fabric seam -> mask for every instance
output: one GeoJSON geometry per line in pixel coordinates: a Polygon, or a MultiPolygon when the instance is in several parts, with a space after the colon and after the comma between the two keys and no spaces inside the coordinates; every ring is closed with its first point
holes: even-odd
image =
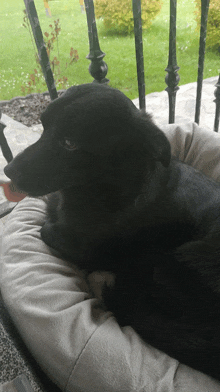
{"type": "Polygon", "coordinates": [[[103,322],[96,327],[91,335],[90,335],[81,351],[76,360],[70,373],[65,386],[64,391],[66,391],[68,392],[67,388],[69,383],[69,381],[75,369],[76,365],[77,365],[79,360],[84,352],[89,342],[98,329],[107,321],[110,320],[108,319],[115,316],[111,315],[113,314],[109,312],[109,314],[103,321],[103,322]]]}

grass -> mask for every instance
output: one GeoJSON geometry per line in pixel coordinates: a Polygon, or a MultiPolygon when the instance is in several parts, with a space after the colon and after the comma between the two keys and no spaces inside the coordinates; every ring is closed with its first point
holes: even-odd
{"type": "MultiPolygon", "coordinates": [[[[28,76],[36,67],[32,43],[28,31],[22,26],[24,5],[23,1],[11,0],[2,0],[0,12],[1,23],[0,28],[0,44],[2,56],[0,66],[0,100],[9,99],[22,94],[21,86],[27,84],[28,76]]],[[[61,32],[59,38],[59,43],[61,64],[65,64],[69,56],[70,46],[78,50],[79,60],[67,68],[63,67],[63,73],[68,79],[69,85],[91,82],[92,78],[88,72],[89,61],[85,58],[89,51],[86,14],[81,14],[79,0],[53,0],[49,2],[53,18],[47,18],[42,0],[35,0],[35,3],[43,32],[49,31],[49,25],[54,20],[60,18],[61,32]]],[[[110,80],[110,85],[119,89],[132,99],[138,97],[135,56],[134,36],[118,36],[106,33],[102,21],[98,19],[97,24],[101,48],[106,54],[105,60],[108,65],[108,72],[107,76],[110,80]]],[[[143,33],[146,93],[165,90],[166,85],[164,79],[166,74],[165,69],[168,62],[169,9],[169,0],[164,0],[161,12],[153,22],[151,28],[143,33]]],[[[177,15],[177,62],[180,67],[180,85],[196,81],[197,77],[198,47],[199,39],[194,18],[195,0],[183,0],[178,2],[177,15]]],[[[207,49],[205,62],[204,79],[219,74],[219,54],[207,49]]],[[[36,91],[40,90],[42,92],[46,90],[46,85],[40,83],[37,87],[36,91]]]]}

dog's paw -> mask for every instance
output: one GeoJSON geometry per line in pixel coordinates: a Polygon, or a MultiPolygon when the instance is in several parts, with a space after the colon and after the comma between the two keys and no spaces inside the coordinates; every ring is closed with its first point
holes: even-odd
{"type": "Polygon", "coordinates": [[[103,299],[102,295],[104,287],[106,286],[109,288],[113,288],[115,283],[115,276],[111,272],[103,271],[95,271],[89,274],[87,279],[91,290],[93,295],[98,299],[102,301],[103,299]]]}

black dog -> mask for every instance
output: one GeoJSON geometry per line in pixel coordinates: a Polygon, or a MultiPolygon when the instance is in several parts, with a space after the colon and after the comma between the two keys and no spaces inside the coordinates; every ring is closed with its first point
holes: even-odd
{"type": "Polygon", "coordinates": [[[184,363],[220,379],[220,186],[192,168],[171,158],[170,144],[164,134],[152,121],[149,115],[138,110],[129,99],[117,90],[97,84],[87,84],[68,89],[65,94],[51,103],[42,115],[44,131],[40,139],[13,160],[5,169],[6,175],[11,178],[17,187],[33,196],[39,196],[51,193],[48,205],[48,218],[41,232],[43,240],[50,246],[60,251],[62,255],[89,273],[96,270],[112,271],[116,279],[114,287],[104,287],[103,296],[106,307],[113,311],[121,325],[131,325],[148,342],[184,363]]]}

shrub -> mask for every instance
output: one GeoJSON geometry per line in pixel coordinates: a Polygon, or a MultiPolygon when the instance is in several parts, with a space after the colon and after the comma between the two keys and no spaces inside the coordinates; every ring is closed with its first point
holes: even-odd
{"type": "MultiPolygon", "coordinates": [[[[208,19],[207,26],[207,34],[206,43],[207,47],[220,47],[220,1],[218,0],[210,0],[208,19]]],[[[196,4],[196,9],[195,13],[196,17],[197,27],[198,31],[200,29],[201,13],[201,0],[195,0],[196,4]]]]}
{"type": "MultiPolygon", "coordinates": [[[[103,22],[106,29],[121,33],[131,33],[133,30],[133,23],[132,0],[95,0],[95,10],[97,18],[103,18],[103,22]]],[[[150,26],[153,19],[154,19],[161,9],[162,4],[162,0],[142,0],[142,28],[146,29],[150,26]]]]}
{"type": "MultiPolygon", "coordinates": [[[[54,78],[55,78],[56,87],[64,89],[69,87],[68,81],[67,77],[62,74],[61,69],[58,39],[61,29],[59,23],[59,19],[54,20],[54,25],[52,24],[49,25],[50,29],[49,33],[44,31],[44,41],[54,78]],[[51,58],[52,51],[53,53],[55,42],[57,45],[57,56],[51,58]]],[[[30,93],[36,90],[39,83],[45,83],[41,67],[40,65],[39,56],[36,50],[33,34],[27,14],[26,10],[23,10],[24,14],[23,21],[23,25],[28,31],[30,35],[35,54],[36,66],[33,73],[30,73],[26,78],[28,79],[25,84],[21,86],[22,94],[30,93]]],[[[78,61],[79,58],[77,50],[74,50],[71,46],[69,55],[69,59],[66,63],[65,68],[74,63],[78,61]]]]}

